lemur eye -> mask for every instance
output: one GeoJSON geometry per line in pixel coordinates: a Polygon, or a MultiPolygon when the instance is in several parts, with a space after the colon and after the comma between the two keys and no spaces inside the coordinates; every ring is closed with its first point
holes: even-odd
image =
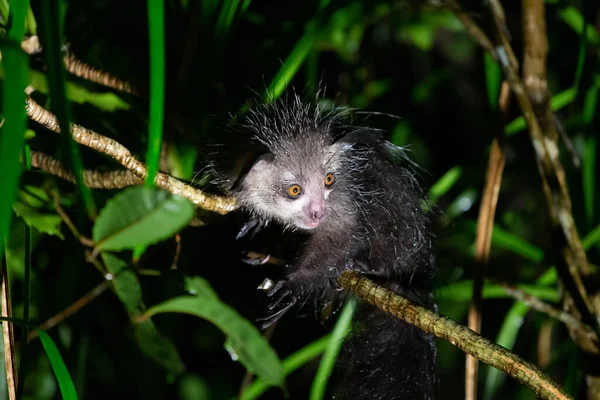
{"type": "Polygon", "coordinates": [[[332,173],[328,173],[325,178],[325,182],[324,180],[326,186],[330,186],[335,182],[335,178],[333,174],[332,173]]]}
{"type": "Polygon", "coordinates": [[[301,194],[302,190],[300,185],[292,185],[287,189],[287,193],[290,198],[296,198],[301,194]]]}

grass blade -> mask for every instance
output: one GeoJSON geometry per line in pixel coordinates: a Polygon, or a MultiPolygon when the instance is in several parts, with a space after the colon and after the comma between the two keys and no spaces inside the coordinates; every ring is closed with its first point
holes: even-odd
{"type": "Polygon", "coordinates": [[[595,178],[596,170],[595,172],[596,158],[596,137],[590,136],[586,141],[585,146],[583,164],[582,172],[583,176],[583,189],[586,219],[586,220],[592,222],[594,221],[595,209],[594,210],[595,200],[595,188],[596,182],[595,178]]]}
{"type": "Polygon", "coordinates": [[[352,318],[356,307],[356,299],[351,299],[344,307],[333,330],[327,347],[322,358],[311,388],[310,396],[310,400],[319,400],[323,399],[325,392],[326,384],[335,363],[336,358],[340,350],[344,339],[350,330],[352,318]]]}
{"type": "Polygon", "coordinates": [[[313,48],[316,41],[321,36],[321,26],[318,19],[313,19],[308,25],[304,34],[287,58],[279,71],[273,79],[268,87],[265,97],[266,101],[273,101],[280,97],[292,80],[306,59],[313,48]]]}
{"type": "Polygon", "coordinates": [[[25,30],[25,22],[29,1],[11,2],[11,20],[12,24],[8,34],[7,44],[2,50],[2,61],[5,71],[5,79],[3,83],[3,113],[5,120],[0,132],[0,168],[3,177],[2,192],[0,199],[0,260],[4,252],[4,243],[9,229],[12,212],[11,206],[15,200],[21,172],[21,165],[19,159],[19,155],[23,146],[27,119],[24,106],[28,67],[28,58],[19,46],[25,30]]]}
{"type": "Polygon", "coordinates": [[[156,175],[157,175],[162,143],[162,133],[164,117],[165,71],[164,9],[164,2],[161,0],[148,0],[149,41],[150,45],[150,98],[149,121],[149,133],[148,146],[146,160],[148,171],[148,175],[146,181],[146,186],[153,187],[156,175]]]}
{"type": "Polygon", "coordinates": [[[485,53],[484,57],[485,69],[486,84],[489,104],[492,110],[496,110],[498,107],[499,95],[502,78],[502,73],[499,65],[495,61],[489,54],[485,53]]]}
{"type": "Polygon", "coordinates": [[[91,191],[84,183],[82,178],[83,164],[79,148],[69,133],[70,109],[66,96],[65,83],[66,79],[61,50],[61,42],[63,35],[63,3],[59,0],[49,0],[41,2],[41,9],[43,20],[42,28],[45,46],[44,53],[47,64],[50,90],[51,110],[57,117],[64,141],[63,143],[68,150],[73,172],[89,217],[94,219],[96,215],[96,210],[91,191]]]}
{"type": "Polygon", "coordinates": [[[462,174],[462,168],[459,166],[455,166],[449,170],[430,188],[429,193],[429,198],[434,202],[449,191],[460,178],[462,174]]]}
{"type": "MultiPolygon", "coordinates": [[[[327,335],[311,343],[284,359],[282,363],[284,372],[284,376],[287,376],[325,351],[331,340],[331,335],[327,335]]],[[[255,400],[269,388],[273,386],[259,378],[246,388],[238,400],[255,400]]]]}
{"type": "Polygon", "coordinates": [[[77,396],[73,382],[66,366],[61,356],[59,351],[54,342],[46,332],[40,329],[36,329],[37,332],[50,362],[59,386],[63,400],[76,400],[77,396]]]}

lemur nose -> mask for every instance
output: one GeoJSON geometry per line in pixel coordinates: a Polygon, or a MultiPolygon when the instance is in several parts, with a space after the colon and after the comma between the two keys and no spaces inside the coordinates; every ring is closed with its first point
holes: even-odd
{"type": "Polygon", "coordinates": [[[323,209],[319,209],[313,211],[311,216],[314,221],[319,222],[323,220],[325,216],[325,210],[323,209]]]}

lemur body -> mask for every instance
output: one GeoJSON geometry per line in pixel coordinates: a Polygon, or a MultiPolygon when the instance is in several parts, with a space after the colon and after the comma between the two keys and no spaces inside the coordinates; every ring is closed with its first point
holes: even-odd
{"type": "MultiPolygon", "coordinates": [[[[337,111],[326,112],[313,105],[304,105],[295,97],[291,102],[280,102],[255,108],[238,127],[239,135],[236,146],[249,149],[254,155],[238,165],[236,171],[225,172],[216,165],[221,174],[221,183],[253,216],[254,223],[274,220],[286,227],[306,231],[310,236],[295,259],[285,267],[285,279],[274,286],[269,293],[273,300],[265,327],[277,320],[294,304],[327,300],[343,294],[336,285],[338,275],[346,268],[353,268],[423,306],[433,308],[432,284],[435,268],[431,239],[426,218],[421,209],[423,194],[400,149],[382,139],[377,131],[344,125],[337,111]]],[[[335,390],[335,399],[435,399],[436,386],[435,361],[436,350],[433,337],[367,304],[361,304],[357,310],[352,331],[343,346],[334,375],[343,381],[335,390]]]]}

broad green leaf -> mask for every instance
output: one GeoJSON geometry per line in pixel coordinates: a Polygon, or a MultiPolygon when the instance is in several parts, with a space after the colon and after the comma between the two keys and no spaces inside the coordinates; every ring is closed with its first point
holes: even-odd
{"type": "Polygon", "coordinates": [[[197,276],[190,277],[185,277],[185,288],[188,293],[198,297],[202,297],[215,300],[218,299],[218,296],[214,290],[210,285],[208,281],[197,276]]]}
{"type": "Polygon", "coordinates": [[[177,349],[171,341],[157,330],[155,325],[150,319],[135,326],[135,337],[138,344],[143,353],[155,362],[173,373],[179,374],[185,371],[185,367],[178,353],[177,349]]]}
{"type": "Polygon", "coordinates": [[[76,390],[68,370],[61,356],[59,351],[51,337],[44,331],[40,329],[36,329],[37,332],[47,356],[50,362],[59,386],[63,400],[76,400],[77,398],[76,390]]]}
{"type": "Polygon", "coordinates": [[[337,357],[341,349],[343,341],[350,331],[352,320],[356,306],[356,299],[350,299],[344,307],[331,334],[330,340],[321,360],[311,388],[310,396],[310,400],[322,400],[325,393],[326,383],[332,371],[337,357]]]}
{"type": "Polygon", "coordinates": [[[93,238],[98,248],[106,250],[118,250],[129,249],[142,245],[149,245],[168,238],[186,225],[194,217],[194,206],[185,199],[174,196],[165,191],[141,186],[135,186],[126,189],[112,198],[101,211],[93,228],[93,238]]]}
{"type": "Polygon", "coordinates": [[[41,213],[36,209],[18,201],[13,204],[13,209],[16,215],[24,220],[28,226],[35,228],[38,232],[57,236],[64,240],[64,237],[61,231],[61,218],[57,215],[53,214],[41,213]]]}
{"type": "Polygon", "coordinates": [[[139,315],[143,312],[142,293],[140,284],[136,274],[125,262],[114,255],[103,251],[101,255],[108,272],[112,275],[112,286],[114,291],[125,307],[130,315],[134,316],[139,315]]]}
{"type": "MultiPolygon", "coordinates": [[[[283,362],[283,368],[285,376],[289,375],[300,367],[317,357],[327,349],[331,341],[331,333],[311,343],[287,357],[283,362]]],[[[239,400],[252,400],[256,399],[270,387],[273,386],[259,378],[246,388],[241,395],[239,400]]]]}
{"type": "Polygon", "coordinates": [[[248,370],[254,373],[272,385],[279,386],[283,385],[283,372],[281,363],[276,354],[267,341],[254,326],[230,307],[211,295],[203,295],[199,296],[183,296],[171,299],[152,307],[146,311],[145,315],[152,316],[161,313],[175,312],[193,315],[208,320],[224,332],[228,338],[228,344],[248,370]]]}

